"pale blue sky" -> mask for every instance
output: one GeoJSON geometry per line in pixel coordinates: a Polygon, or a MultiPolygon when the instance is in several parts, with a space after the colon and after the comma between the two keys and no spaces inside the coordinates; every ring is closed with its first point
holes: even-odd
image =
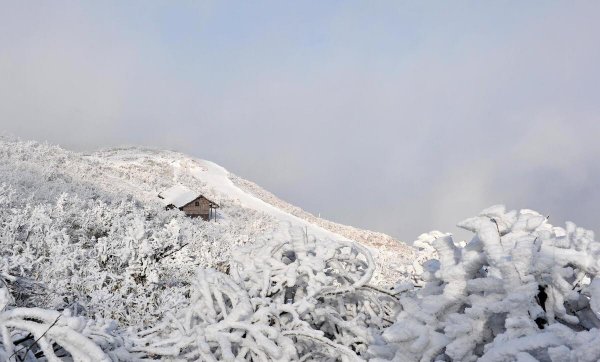
{"type": "Polygon", "coordinates": [[[550,215],[555,224],[569,219],[600,232],[600,145],[600,3],[589,1],[404,2],[388,1],[255,1],[191,2],[124,1],[71,2],[0,1],[0,129],[26,139],[46,140],[80,151],[125,144],[175,149],[220,163],[232,171],[259,184],[292,203],[336,221],[386,232],[408,241],[433,228],[453,232],[455,223],[495,203],[505,203],[512,208],[533,208],[550,215]]]}

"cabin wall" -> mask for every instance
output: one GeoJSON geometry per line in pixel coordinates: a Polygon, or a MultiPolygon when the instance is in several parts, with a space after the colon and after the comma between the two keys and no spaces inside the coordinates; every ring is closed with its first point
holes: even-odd
{"type": "Polygon", "coordinates": [[[187,215],[192,216],[200,216],[204,219],[208,219],[210,208],[210,201],[202,197],[201,197],[188,204],[181,208],[187,215]],[[198,205],[195,204],[198,203],[198,205]]]}

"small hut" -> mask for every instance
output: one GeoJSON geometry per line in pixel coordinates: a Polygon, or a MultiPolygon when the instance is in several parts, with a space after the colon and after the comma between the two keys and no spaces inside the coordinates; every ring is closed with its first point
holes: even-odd
{"type": "Polygon", "coordinates": [[[163,202],[166,209],[178,208],[179,210],[184,211],[186,215],[193,218],[198,217],[208,221],[212,219],[216,220],[217,216],[216,210],[220,206],[214,202],[182,185],[176,185],[161,192],[158,196],[163,202]]]}

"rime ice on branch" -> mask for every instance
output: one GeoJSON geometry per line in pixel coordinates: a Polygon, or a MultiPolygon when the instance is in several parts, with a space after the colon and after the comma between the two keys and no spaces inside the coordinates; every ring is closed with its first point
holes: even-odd
{"type": "Polygon", "coordinates": [[[596,361],[600,359],[599,307],[600,303],[600,285],[598,275],[600,268],[600,243],[595,241],[593,233],[567,222],[566,229],[550,225],[545,217],[531,210],[512,211],[507,212],[503,206],[495,206],[485,210],[479,216],[462,221],[459,226],[475,233],[474,238],[463,247],[457,246],[449,235],[438,236],[430,242],[439,255],[439,263],[429,263],[423,274],[426,283],[418,293],[404,295],[400,300],[403,309],[398,316],[395,324],[382,334],[387,345],[371,347],[382,360],[407,361],[536,361],[596,361]]]}
{"type": "Polygon", "coordinates": [[[368,285],[375,266],[369,252],[359,246],[343,242],[318,243],[314,242],[291,241],[287,242],[266,242],[240,251],[234,255],[229,270],[230,276],[211,270],[199,270],[195,283],[189,308],[167,319],[159,326],[141,334],[141,338],[135,344],[145,346],[135,351],[162,356],[182,356],[188,359],[200,359],[208,361],[227,360],[287,361],[292,360],[336,360],[351,361],[360,360],[359,354],[365,351],[371,340],[370,329],[379,330],[391,324],[391,319],[396,311],[393,297],[368,285]]]}

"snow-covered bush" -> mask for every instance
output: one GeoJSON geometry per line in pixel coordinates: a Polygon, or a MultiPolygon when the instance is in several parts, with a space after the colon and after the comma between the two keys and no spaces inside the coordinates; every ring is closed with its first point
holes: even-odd
{"type": "MultiPolygon", "coordinates": [[[[370,329],[382,328],[396,312],[394,308],[394,297],[369,284],[375,268],[372,257],[366,249],[354,243],[338,242],[326,242],[306,239],[287,242],[259,245],[240,253],[234,253],[231,272],[235,280],[246,288],[252,298],[261,298],[271,303],[288,304],[296,310],[302,320],[308,323],[313,330],[322,332],[324,336],[335,343],[346,347],[358,354],[364,352],[369,341],[370,329]]],[[[304,353],[316,350],[310,343],[304,353]]]]}
{"type": "Polygon", "coordinates": [[[156,321],[165,311],[187,302],[185,296],[189,294],[190,282],[199,266],[213,267],[228,260],[230,248],[234,247],[243,234],[246,242],[253,233],[262,233],[270,221],[263,216],[249,214],[255,219],[248,230],[234,223],[217,225],[187,218],[177,212],[141,207],[136,201],[126,199],[105,201],[101,199],[82,200],[77,195],[61,194],[54,203],[33,203],[27,199],[20,198],[14,187],[0,183],[0,255],[5,262],[0,266],[8,273],[21,278],[10,286],[18,306],[58,309],[74,303],[86,316],[99,316],[134,324],[156,321]]]}
{"type": "Polygon", "coordinates": [[[341,242],[321,243],[307,240],[286,242],[264,241],[234,253],[228,275],[212,270],[200,270],[195,280],[189,307],[165,319],[161,325],[148,331],[141,332],[135,351],[152,355],[178,357],[187,359],[216,360],[286,361],[293,360],[358,360],[366,350],[372,334],[380,333],[384,327],[390,325],[392,316],[396,314],[394,296],[390,293],[368,285],[374,269],[373,261],[368,251],[354,244],[341,242]]]}
{"type": "Polygon", "coordinates": [[[400,302],[402,309],[393,325],[383,333],[384,343],[372,346],[371,351],[382,360],[407,361],[594,361],[600,360],[600,307],[600,244],[595,240],[592,232],[577,227],[572,223],[567,223],[566,229],[551,226],[545,217],[531,210],[511,211],[507,213],[503,206],[496,206],[483,211],[479,216],[464,221],[458,225],[475,233],[475,237],[465,246],[456,245],[450,235],[437,235],[430,243],[438,252],[439,260],[425,262],[423,276],[426,283],[422,289],[402,296],[400,302]]]}
{"type": "Polygon", "coordinates": [[[124,347],[122,338],[116,334],[116,323],[101,319],[92,320],[72,315],[71,310],[66,309],[61,312],[39,308],[17,308],[13,306],[14,300],[6,286],[6,279],[18,279],[12,276],[4,274],[0,278],[0,361],[24,362],[35,361],[58,361],[66,359],[76,361],[102,362],[115,361],[123,359],[129,359],[129,353],[124,347]]]}

